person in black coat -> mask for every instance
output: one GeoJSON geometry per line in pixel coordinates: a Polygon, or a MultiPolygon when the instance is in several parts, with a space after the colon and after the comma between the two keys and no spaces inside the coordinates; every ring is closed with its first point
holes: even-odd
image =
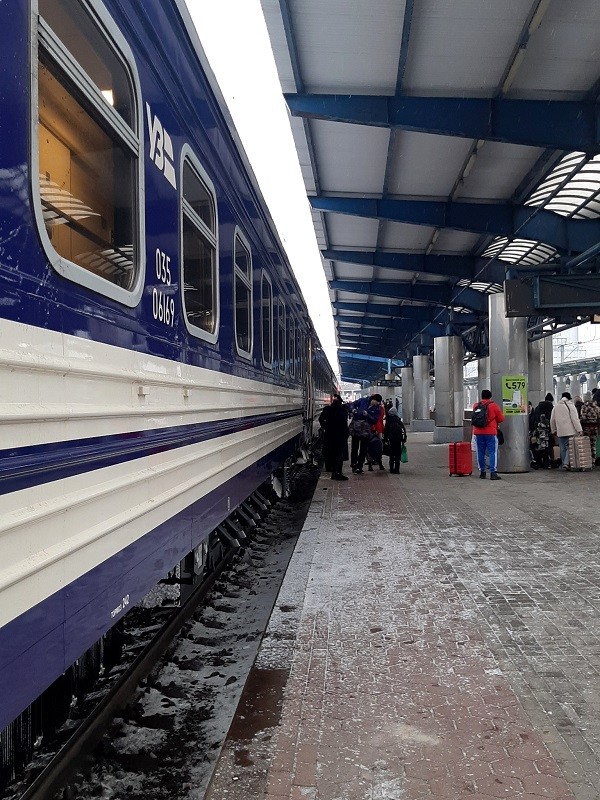
{"type": "Polygon", "coordinates": [[[323,430],[323,453],[326,469],[331,471],[331,480],[348,480],[348,476],[342,475],[343,461],[348,459],[348,439],[349,435],[348,422],[348,414],[339,396],[334,396],[330,405],[324,409],[319,418],[319,422],[323,430]]]}
{"type": "Polygon", "coordinates": [[[548,392],[543,400],[538,403],[531,415],[530,422],[530,431],[534,431],[539,423],[540,421],[541,415],[545,415],[547,420],[550,420],[554,403],[554,398],[552,394],[548,392]]]}
{"type": "Polygon", "coordinates": [[[389,453],[389,468],[391,474],[399,474],[400,468],[400,462],[402,447],[407,442],[407,436],[406,429],[395,408],[391,408],[388,412],[386,419],[384,433],[384,442],[387,446],[389,453]]]}
{"type": "Polygon", "coordinates": [[[544,400],[540,401],[531,414],[529,420],[529,427],[531,447],[531,452],[533,459],[531,464],[534,469],[541,468],[547,468],[552,459],[554,440],[552,433],[549,437],[547,452],[543,453],[537,445],[537,442],[531,442],[532,439],[537,439],[537,433],[538,427],[542,422],[542,417],[545,417],[544,423],[550,421],[554,404],[554,398],[551,393],[547,393],[544,400]]]}

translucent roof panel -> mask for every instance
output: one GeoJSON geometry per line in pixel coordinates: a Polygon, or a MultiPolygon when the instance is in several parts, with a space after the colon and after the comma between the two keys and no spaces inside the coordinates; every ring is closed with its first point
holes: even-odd
{"type": "Polygon", "coordinates": [[[531,240],[521,239],[515,239],[511,241],[505,237],[497,237],[486,249],[481,256],[484,258],[494,258],[511,263],[535,266],[544,263],[553,258],[557,255],[557,251],[552,247],[546,244],[531,240]]]}
{"type": "Polygon", "coordinates": [[[567,154],[524,204],[531,206],[541,206],[560,215],[574,218],[587,219],[600,217],[600,155],[589,157],[582,153],[575,152],[567,154]]]}
{"type": "Polygon", "coordinates": [[[476,281],[471,281],[467,279],[462,279],[456,283],[460,287],[467,287],[480,292],[490,294],[501,292],[503,291],[503,287],[499,284],[476,281]]]}

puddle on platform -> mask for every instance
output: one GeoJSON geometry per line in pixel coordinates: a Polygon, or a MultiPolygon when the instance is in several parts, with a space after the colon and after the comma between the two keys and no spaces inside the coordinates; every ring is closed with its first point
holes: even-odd
{"type": "Polygon", "coordinates": [[[228,738],[233,741],[242,741],[251,740],[254,736],[267,729],[276,727],[280,721],[282,705],[283,694],[289,675],[289,669],[267,669],[253,668],[249,673],[242,696],[239,703],[237,712],[229,731],[228,738]]]}

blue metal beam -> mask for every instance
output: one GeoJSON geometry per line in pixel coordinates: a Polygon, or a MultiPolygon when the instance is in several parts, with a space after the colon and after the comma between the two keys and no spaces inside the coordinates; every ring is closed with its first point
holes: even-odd
{"type": "Polygon", "coordinates": [[[410,299],[448,307],[459,306],[467,308],[473,311],[482,313],[487,311],[487,295],[467,287],[455,287],[445,284],[428,284],[374,281],[369,282],[342,280],[329,281],[329,286],[333,289],[355,293],[399,299],[410,299]]]}
{"type": "Polygon", "coordinates": [[[473,280],[476,279],[491,283],[503,283],[509,264],[470,256],[415,253],[347,250],[325,249],[320,252],[324,258],[345,263],[358,264],[398,270],[473,280]]]}
{"type": "MultiPolygon", "coordinates": [[[[362,361],[373,362],[379,364],[383,364],[387,365],[389,359],[384,357],[364,355],[362,354],[350,351],[342,351],[339,355],[340,360],[362,361]]],[[[402,366],[402,361],[393,361],[393,366],[402,366]]]]}
{"type": "Polygon", "coordinates": [[[425,332],[434,337],[448,335],[459,335],[466,330],[473,329],[473,325],[462,325],[441,320],[427,321],[416,321],[412,320],[368,317],[362,320],[355,317],[335,315],[334,320],[339,336],[360,336],[364,334],[369,334],[376,330],[400,332],[413,335],[420,332],[425,332]]]}
{"type": "MultiPolygon", "coordinates": [[[[384,365],[379,365],[349,361],[345,362],[341,366],[342,376],[342,380],[367,381],[368,383],[377,382],[372,380],[378,378],[383,378],[388,371],[389,358],[384,360],[388,363],[384,365]]],[[[392,370],[397,372],[398,376],[400,368],[407,364],[404,360],[398,360],[392,370]]]]}
{"type": "Polygon", "coordinates": [[[600,108],[590,100],[574,101],[522,100],[501,98],[439,97],[309,94],[285,94],[285,100],[293,116],[462,137],[556,149],[573,150],[595,153],[600,150],[600,108]]]}
{"type": "Polygon", "coordinates": [[[347,329],[338,332],[340,342],[352,346],[360,347],[360,352],[374,352],[373,348],[377,349],[376,355],[382,355],[389,358],[394,356],[401,350],[407,348],[412,341],[417,340],[419,344],[424,342],[426,347],[432,347],[435,336],[440,335],[444,331],[439,331],[436,326],[435,331],[427,330],[423,332],[419,330],[405,332],[399,331],[371,329],[372,332],[368,332],[369,329],[351,332],[347,329]]]}
{"type": "Polygon", "coordinates": [[[380,219],[439,228],[448,228],[489,235],[524,238],[544,242],[554,247],[572,252],[583,252],[600,241],[600,219],[569,219],[550,211],[530,206],[516,206],[509,203],[489,203],[367,198],[352,198],[339,196],[317,197],[308,197],[312,207],[320,211],[376,219],[380,219]]]}
{"type": "MultiPolygon", "coordinates": [[[[365,355],[380,356],[382,352],[390,354],[390,357],[395,357],[399,353],[406,351],[406,344],[402,342],[395,342],[391,342],[366,348],[360,348],[365,355]]],[[[422,348],[424,351],[433,347],[433,343],[432,342],[422,348]]],[[[385,359],[387,362],[388,358],[385,359]]]]}
{"type": "Polygon", "coordinates": [[[392,331],[400,333],[413,334],[422,330],[431,334],[432,336],[443,335],[446,327],[439,323],[410,320],[405,319],[368,317],[359,318],[346,315],[337,315],[333,317],[339,329],[341,325],[346,326],[361,326],[357,328],[344,328],[344,330],[352,333],[354,329],[360,331],[364,329],[386,331],[392,331]]]}
{"type": "Polygon", "coordinates": [[[469,326],[477,323],[481,315],[477,314],[455,313],[447,309],[442,309],[438,307],[414,306],[403,305],[399,306],[380,303],[367,303],[343,301],[334,301],[331,306],[338,311],[358,312],[357,314],[417,320],[423,323],[436,321],[444,325],[451,323],[469,326]]]}

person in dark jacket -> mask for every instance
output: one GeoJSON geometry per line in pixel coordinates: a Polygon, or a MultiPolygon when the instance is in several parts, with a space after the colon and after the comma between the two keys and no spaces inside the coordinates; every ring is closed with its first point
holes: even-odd
{"type": "MultiPolygon", "coordinates": [[[[337,393],[332,394],[332,403],[324,407],[318,418],[319,424],[324,434],[324,432],[327,425],[327,420],[331,412],[333,401],[338,400],[342,405],[342,397],[337,393]]],[[[331,471],[331,465],[329,459],[329,455],[324,445],[323,447],[324,469],[329,472],[331,471]]]]}
{"type": "Polygon", "coordinates": [[[407,442],[407,436],[406,429],[395,408],[390,408],[386,418],[384,433],[384,445],[387,445],[389,452],[389,466],[390,474],[399,474],[400,470],[400,462],[402,447],[407,442]]]}
{"type": "Polygon", "coordinates": [[[352,417],[350,424],[351,442],[351,464],[352,472],[356,474],[362,474],[362,468],[365,462],[368,440],[370,437],[370,430],[371,422],[363,425],[368,419],[367,414],[367,410],[370,404],[370,397],[363,397],[358,400],[353,402],[350,406],[352,417]]]}
{"type": "Polygon", "coordinates": [[[543,401],[542,399],[535,408],[529,419],[529,426],[531,445],[531,451],[534,458],[532,465],[535,468],[547,468],[547,464],[551,463],[554,443],[552,433],[549,438],[547,454],[541,454],[540,449],[533,440],[538,438],[537,435],[538,428],[542,421],[542,416],[545,417],[544,423],[549,423],[554,405],[554,398],[551,393],[547,393],[543,401]]]}
{"type": "Polygon", "coordinates": [[[330,406],[324,409],[319,418],[319,422],[323,430],[323,452],[326,468],[331,471],[331,480],[348,480],[348,476],[342,475],[343,461],[348,459],[348,439],[349,435],[347,410],[345,409],[339,396],[334,396],[330,406]]]}
{"type": "Polygon", "coordinates": [[[552,394],[548,393],[543,400],[538,403],[533,412],[531,422],[531,430],[535,429],[540,420],[541,414],[545,415],[547,420],[550,419],[554,405],[554,398],[552,394]]]}

